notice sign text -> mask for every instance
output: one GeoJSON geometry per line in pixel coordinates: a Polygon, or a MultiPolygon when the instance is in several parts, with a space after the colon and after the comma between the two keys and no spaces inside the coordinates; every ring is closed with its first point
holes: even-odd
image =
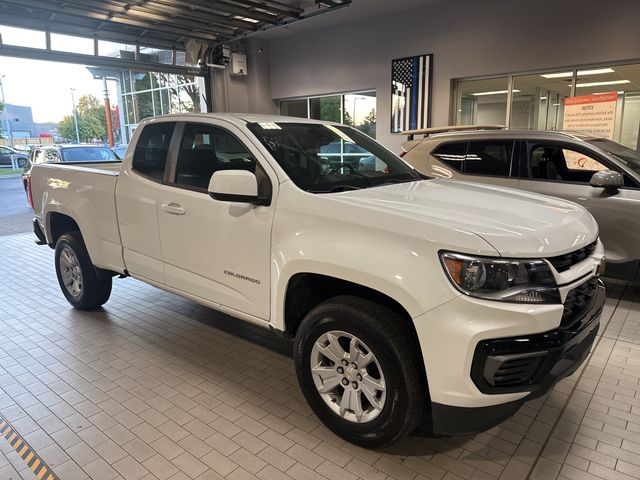
{"type": "Polygon", "coordinates": [[[564,101],[564,114],[563,129],[571,131],[582,131],[591,133],[596,136],[613,139],[615,125],[616,107],[618,95],[615,91],[608,93],[588,95],[566,98],[564,101]]]}

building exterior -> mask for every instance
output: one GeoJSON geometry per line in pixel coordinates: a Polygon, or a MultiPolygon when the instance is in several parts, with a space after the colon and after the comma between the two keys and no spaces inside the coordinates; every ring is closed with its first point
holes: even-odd
{"type": "Polygon", "coordinates": [[[9,135],[9,130],[7,125],[5,125],[5,118],[7,118],[10,123],[11,131],[13,138],[28,138],[33,137],[35,128],[34,125],[32,111],[31,107],[11,104],[7,103],[5,107],[7,111],[7,117],[3,111],[0,115],[0,135],[6,139],[9,135]]]}

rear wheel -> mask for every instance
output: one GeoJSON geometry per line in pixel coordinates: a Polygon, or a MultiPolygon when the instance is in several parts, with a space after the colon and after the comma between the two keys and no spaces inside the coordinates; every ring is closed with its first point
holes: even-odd
{"type": "Polygon", "coordinates": [[[112,287],[112,278],[109,273],[95,267],[91,261],[80,233],[76,231],[61,235],[56,244],[55,255],[56,271],[61,290],[71,305],[77,309],[88,310],[98,308],[109,299],[112,287]]]}
{"type": "Polygon", "coordinates": [[[357,297],[341,296],[329,300],[312,309],[303,320],[296,337],[295,359],[298,378],[306,398],[313,410],[326,426],[348,441],[369,448],[387,445],[413,429],[421,419],[424,400],[421,396],[420,376],[412,354],[413,345],[400,328],[404,320],[396,313],[380,305],[357,297]]]}

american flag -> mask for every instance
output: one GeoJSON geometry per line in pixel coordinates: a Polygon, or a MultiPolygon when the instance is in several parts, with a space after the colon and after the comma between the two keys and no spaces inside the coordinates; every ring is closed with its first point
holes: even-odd
{"type": "Polygon", "coordinates": [[[429,94],[429,74],[431,54],[392,60],[392,113],[391,132],[397,133],[407,130],[413,130],[427,127],[429,122],[428,116],[429,94]]]}

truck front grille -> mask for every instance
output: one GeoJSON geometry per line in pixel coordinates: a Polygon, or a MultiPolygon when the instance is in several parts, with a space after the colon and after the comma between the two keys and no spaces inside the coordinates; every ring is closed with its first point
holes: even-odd
{"type": "Polygon", "coordinates": [[[563,327],[569,327],[577,320],[581,318],[582,314],[590,308],[591,303],[597,292],[598,284],[598,277],[592,277],[592,278],[573,289],[569,292],[565,300],[563,314],[560,326],[563,327]]]}
{"type": "Polygon", "coordinates": [[[567,270],[573,266],[591,255],[595,249],[597,244],[597,240],[588,245],[572,252],[560,256],[552,257],[547,259],[559,273],[567,270]]]}

